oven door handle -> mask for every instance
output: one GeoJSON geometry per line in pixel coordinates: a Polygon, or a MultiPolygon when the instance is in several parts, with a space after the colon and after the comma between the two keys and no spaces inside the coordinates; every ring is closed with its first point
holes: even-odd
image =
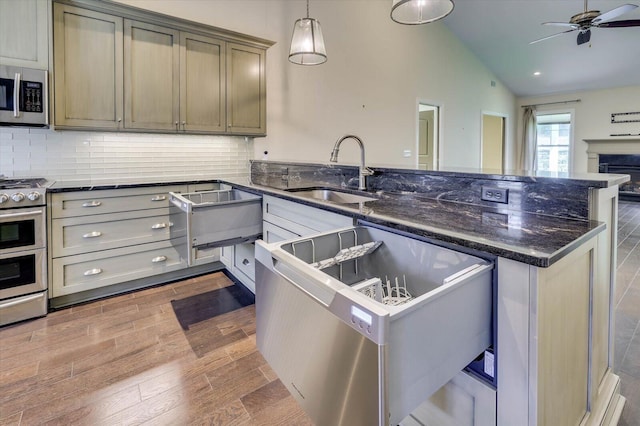
{"type": "Polygon", "coordinates": [[[38,299],[44,297],[45,293],[41,293],[22,298],[18,300],[11,301],[4,303],[0,303],[0,309],[7,308],[13,306],[30,302],[38,299]]]}
{"type": "Polygon", "coordinates": [[[42,210],[38,210],[36,211],[32,211],[15,213],[1,214],[0,215],[0,219],[13,218],[18,217],[31,216],[44,214],[42,210]]]}

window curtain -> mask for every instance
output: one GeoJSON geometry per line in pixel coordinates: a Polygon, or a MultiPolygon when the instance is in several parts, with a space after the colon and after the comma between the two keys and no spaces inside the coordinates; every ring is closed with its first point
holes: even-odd
{"type": "Polygon", "coordinates": [[[523,120],[523,134],[522,143],[520,151],[520,169],[527,171],[536,171],[536,157],[537,135],[537,125],[535,112],[535,108],[531,107],[527,107],[524,109],[523,120]]]}

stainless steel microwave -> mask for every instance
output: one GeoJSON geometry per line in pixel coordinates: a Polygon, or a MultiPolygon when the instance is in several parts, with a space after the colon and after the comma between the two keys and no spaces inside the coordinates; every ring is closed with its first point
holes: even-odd
{"type": "Polygon", "coordinates": [[[0,65],[0,125],[7,126],[28,126],[47,127],[49,123],[48,116],[48,90],[47,71],[12,66],[0,65]]]}

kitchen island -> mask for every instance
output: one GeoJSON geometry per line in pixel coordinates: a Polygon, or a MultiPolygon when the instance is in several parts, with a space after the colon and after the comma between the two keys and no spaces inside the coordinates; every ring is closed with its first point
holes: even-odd
{"type": "MultiPolygon", "coordinates": [[[[556,193],[558,187],[568,183],[576,185],[569,191],[583,198],[583,204],[569,202],[566,216],[541,212],[539,202],[535,212],[503,206],[453,200],[396,187],[391,190],[372,187],[375,200],[354,204],[339,204],[302,197],[290,190],[313,186],[344,187],[340,181],[312,178],[299,178],[288,168],[289,179],[285,181],[280,170],[276,171],[276,186],[253,173],[252,178],[224,179],[226,183],[238,188],[353,218],[392,227],[399,231],[417,235],[462,251],[480,253],[496,261],[495,316],[494,333],[496,360],[494,399],[483,399],[482,409],[492,411],[494,415],[476,414],[472,424],[615,424],[625,400],[619,396],[619,378],[612,373],[612,344],[610,335],[614,320],[610,307],[614,285],[611,265],[615,263],[615,219],[617,211],[617,186],[625,177],[602,175],[562,182],[548,182],[556,193]]],[[[430,413],[443,409],[436,404],[450,396],[461,404],[447,409],[459,414],[468,401],[476,405],[481,398],[464,392],[455,382],[446,386],[438,398],[432,398],[425,410],[430,413]]],[[[506,177],[489,183],[497,185],[513,185],[513,177],[506,177]]],[[[336,174],[349,181],[350,168],[344,168],[336,174]]],[[[527,206],[526,196],[520,195],[520,206],[527,206]]],[[[518,191],[513,190],[511,199],[518,198],[518,191]]],[[[94,185],[92,189],[97,190],[108,186],[94,185]]]]}

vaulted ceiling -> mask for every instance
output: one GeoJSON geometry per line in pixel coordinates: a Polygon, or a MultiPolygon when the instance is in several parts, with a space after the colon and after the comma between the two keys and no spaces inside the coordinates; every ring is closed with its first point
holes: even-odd
{"type": "MultiPolygon", "coordinates": [[[[640,27],[592,29],[591,42],[578,46],[576,42],[578,31],[558,36],[532,45],[528,42],[563,31],[564,27],[542,26],[542,22],[568,22],[573,15],[584,11],[584,0],[455,0],[455,10],[443,20],[449,29],[466,44],[497,77],[518,96],[531,96],[640,85],[640,27]],[[540,76],[534,76],[534,72],[539,72],[540,76]]],[[[588,9],[606,12],[628,2],[640,5],[640,0],[593,0],[588,2],[588,9]]],[[[640,8],[614,19],[640,19],[640,8]]]]}

